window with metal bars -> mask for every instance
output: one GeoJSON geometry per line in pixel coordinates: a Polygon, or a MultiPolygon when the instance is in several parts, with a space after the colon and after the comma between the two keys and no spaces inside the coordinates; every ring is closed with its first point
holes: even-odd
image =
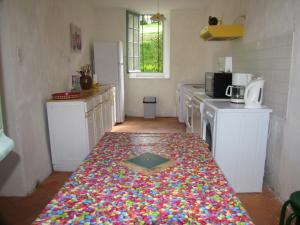
{"type": "Polygon", "coordinates": [[[153,15],[142,15],[131,12],[127,12],[127,64],[128,72],[147,73],[163,73],[163,64],[164,58],[163,43],[164,27],[163,22],[152,22],[150,18],[153,15]]]}

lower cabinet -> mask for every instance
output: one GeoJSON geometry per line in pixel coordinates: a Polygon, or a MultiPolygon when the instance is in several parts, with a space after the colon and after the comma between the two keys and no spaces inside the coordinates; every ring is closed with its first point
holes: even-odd
{"type": "Polygon", "coordinates": [[[98,142],[105,132],[111,131],[113,123],[112,119],[113,119],[114,112],[110,106],[114,103],[111,97],[113,92],[113,88],[109,88],[105,92],[91,96],[87,98],[83,99],[63,101],[47,101],[47,109],[49,133],[50,141],[51,153],[53,168],[56,171],[74,171],[81,163],[98,142]]]}
{"type": "Polygon", "coordinates": [[[268,133],[270,111],[261,109],[256,112],[228,112],[219,111],[217,117],[217,127],[215,135],[216,138],[215,143],[215,159],[220,168],[233,188],[235,192],[239,193],[256,192],[261,192],[263,187],[263,182],[268,133]]]}

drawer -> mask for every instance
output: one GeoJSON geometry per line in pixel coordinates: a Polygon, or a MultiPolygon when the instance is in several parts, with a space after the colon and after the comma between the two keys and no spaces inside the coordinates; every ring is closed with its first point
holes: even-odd
{"type": "Polygon", "coordinates": [[[87,111],[88,111],[94,108],[101,103],[103,103],[104,99],[106,95],[102,95],[104,94],[106,93],[106,92],[100,95],[96,95],[87,99],[87,111]]]}
{"type": "Polygon", "coordinates": [[[86,102],[86,107],[87,109],[85,110],[89,111],[93,109],[96,105],[95,102],[94,97],[91,97],[87,99],[86,102]]]}
{"type": "Polygon", "coordinates": [[[101,95],[95,95],[97,96],[93,96],[94,106],[96,106],[101,103],[101,98],[99,96],[101,95]]]}

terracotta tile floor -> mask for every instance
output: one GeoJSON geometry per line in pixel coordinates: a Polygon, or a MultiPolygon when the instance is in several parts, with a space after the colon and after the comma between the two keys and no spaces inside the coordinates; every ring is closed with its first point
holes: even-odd
{"type": "Polygon", "coordinates": [[[186,129],[184,125],[178,122],[176,118],[165,118],[147,119],[136,117],[127,117],[125,123],[116,125],[113,129],[112,132],[141,132],[158,133],[179,132],[185,132],[186,129]]]}
{"type": "Polygon", "coordinates": [[[0,225],[27,225],[31,224],[34,219],[38,216],[41,211],[46,205],[54,196],[55,194],[66,181],[71,174],[70,172],[54,172],[43,182],[39,185],[35,191],[29,196],[25,197],[0,197],[0,225]]]}
{"type": "MultiPolygon", "coordinates": [[[[7,225],[25,225],[30,224],[37,217],[40,212],[51,199],[71,174],[66,172],[53,172],[34,192],[34,193],[27,197],[0,197],[0,225],[4,224],[7,225]]],[[[279,213],[281,204],[275,197],[273,193],[265,186],[262,193],[244,194],[238,194],[244,206],[254,221],[258,225],[274,225],[278,224],[279,213]]],[[[126,118],[126,122],[113,128],[113,132],[185,132],[185,125],[179,124],[175,118],[158,118],[154,120],[145,120],[141,118],[126,118]]]]}

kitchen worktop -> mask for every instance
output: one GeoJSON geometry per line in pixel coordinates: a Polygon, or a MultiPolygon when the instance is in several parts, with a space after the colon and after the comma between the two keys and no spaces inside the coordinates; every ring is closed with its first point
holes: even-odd
{"type": "Polygon", "coordinates": [[[83,90],[81,91],[81,95],[80,99],[85,99],[89,98],[93,96],[102,94],[112,87],[114,86],[112,85],[108,84],[110,85],[103,85],[99,86],[96,88],[92,88],[88,90],[83,90]]]}
{"type": "Polygon", "coordinates": [[[244,105],[246,104],[241,104],[231,103],[229,99],[228,101],[207,101],[206,104],[211,107],[218,110],[228,111],[232,111],[233,110],[236,112],[240,111],[255,112],[263,110],[270,111],[270,112],[273,110],[268,107],[263,105],[261,107],[257,108],[248,108],[244,105]]]}
{"type": "Polygon", "coordinates": [[[69,101],[85,101],[94,96],[103,94],[104,93],[108,90],[114,86],[110,84],[106,84],[108,85],[100,85],[96,87],[98,88],[92,88],[88,90],[82,90],[80,93],[80,98],[76,99],[64,100],[56,100],[50,99],[48,102],[69,101]]]}
{"type": "Polygon", "coordinates": [[[195,99],[202,102],[215,101],[221,101],[228,102],[231,100],[228,98],[213,98],[209,96],[204,93],[196,93],[194,96],[195,99]]]}
{"type": "Polygon", "coordinates": [[[192,95],[199,94],[205,94],[204,84],[184,84],[183,86],[183,90],[186,92],[188,92],[192,94],[192,95]]]}

